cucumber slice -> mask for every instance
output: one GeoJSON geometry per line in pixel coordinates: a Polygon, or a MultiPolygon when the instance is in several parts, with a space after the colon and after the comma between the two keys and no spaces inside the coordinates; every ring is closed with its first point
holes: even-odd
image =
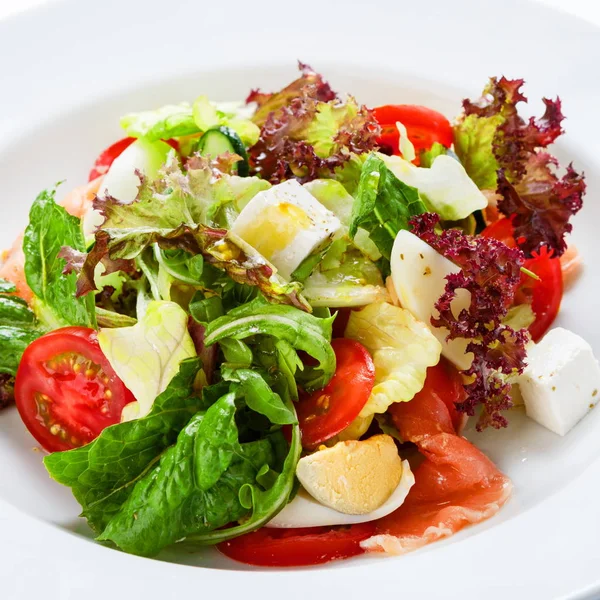
{"type": "Polygon", "coordinates": [[[244,145],[237,133],[231,128],[225,126],[221,126],[206,131],[199,141],[197,150],[201,155],[206,156],[210,155],[216,157],[226,152],[235,153],[243,158],[236,163],[237,175],[244,177],[249,175],[248,156],[244,145]]]}

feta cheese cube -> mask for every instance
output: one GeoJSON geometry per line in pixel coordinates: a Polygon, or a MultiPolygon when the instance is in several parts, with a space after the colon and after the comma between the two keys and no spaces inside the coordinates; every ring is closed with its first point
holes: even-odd
{"type": "Polygon", "coordinates": [[[342,225],[334,214],[328,210],[295,180],[289,180],[258,193],[244,208],[232,226],[231,231],[250,245],[276,267],[280,275],[286,279],[290,279],[293,272],[310,254],[331,239],[342,225]]]}
{"type": "Polygon", "coordinates": [[[581,420],[600,398],[600,367],[593,354],[591,346],[579,336],[562,328],[552,329],[537,345],[532,345],[528,351],[528,365],[519,380],[519,386],[528,416],[543,426],[563,437],[575,424],[581,420]]]}

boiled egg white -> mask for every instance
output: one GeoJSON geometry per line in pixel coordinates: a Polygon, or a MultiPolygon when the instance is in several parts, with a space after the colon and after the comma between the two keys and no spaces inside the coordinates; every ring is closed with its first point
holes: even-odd
{"type": "Polygon", "coordinates": [[[400,481],[387,500],[378,508],[366,514],[358,515],[351,515],[340,512],[320,503],[301,487],[293,500],[277,515],[268,523],[266,527],[283,528],[316,527],[321,526],[348,525],[376,520],[390,514],[402,505],[415,482],[414,476],[407,461],[401,461],[402,471],[400,481]]]}
{"type": "MultiPolygon", "coordinates": [[[[127,147],[112,163],[102,182],[97,194],[100,197],[108,194],[124,203],[130,203],[134,201],[137,195],[140,184],[140,180],[136,173],[136,169],[147,177],[154,178],[167,161],[167,157],[172,148],[166,143],[160,140],[150,141],[140,138],[127,147]]],[[[98,211],[91,208],[85,215],[83,219],[83,227],[85,236],[90,235],[103,223],[103,217],[98,211]]]]}
{"type": "MultiPolygon", "coordinates": [[[[465,351],[470,340],[458,338],[447,342],[448,329],[442,327],[438,328],[431,325],[431,317],[440,315],[434,306],[445,291],[447,275],[460,272],[460,268],[412,233],[402,229],[397,235],[391,252],[391,275],[393,284],[401,306],[411,312],[415,318],[427,324],[442,346],[442,354],[461,370],[467,370],[472,363],[473,355],[465,351]]],[[[470,292],[459,289],[451,306],[455,316],[470,305],[470,292]]]]}
{"type": "Polygon", "coordinates": [[[254,248],[271,263],[275,266],[282,277],[289,280],[292,274],[302,261],[334,235],[340,229],[341,224],[337,217],[319,202],[295,180],[288,180],[258,194],[244,207],[231,228],[231,232],[254,248]]]}

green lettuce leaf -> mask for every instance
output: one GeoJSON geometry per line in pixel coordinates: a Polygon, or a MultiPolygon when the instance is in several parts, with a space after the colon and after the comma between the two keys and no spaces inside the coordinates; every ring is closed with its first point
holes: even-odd
{"type": "Polygon", "coordinates": [[[75,497],[82,507],[82,514],[96,532],[101,532],[113,516],[117,514],[138,481],[155,466],[161,454],[168,447],[175,442],[178,433],[196,412],[203,407],[203,403],[194,391],[194,382],[200,366],[199,359],[190,359],[181,363],[178,374],[174,377],[165,391],[157,397],[149,414],[143,418],[114,425],[103,430],[99,437],[85,446],[72,450],[50,454],[44,458],[44,463],[51,477],[62,484],[71,487],[75,497]]]}
{"type": "Polygon", "coordinates": [[[419,157],[420,159],[420,166],[424,168],[430,168],[437,157],[443,155],[448,155],[448,149],[439,142],[435,142],[428,150],[422,151],[419,157]]]}
{"type": "Polygon", "coordinates": [[[165,105],[158,109],[126,114],[120,119],[121,126],[130,137],[144,137],[150,141],[194,134],[200,131],[194,119],[191,105],[185,102],[177,105],[165,105]]]}
{"type": "Polygon", "coordinates": [[[76,274],[62,274],[66,264],[64,259],[58,256],[63,246],[67,246],[77,251],[85,252],[85,244],[79,219],[71,215],[62,207],[55,203],[55,190],[45,190],[38,195],[30,210],[29,223],[24,233],[23,250],[25,257],[24,271],[27,283],[34,294],[33,306],[36,316],[43,325],[50,329],[73,325],[92,327],[96,324],[93,297],[76,298],[76,274]]]}
{"type": "Polygon", "coordinates": [[[356,249],[345,249],[337,258],[331,251],[324,258],[319,266],[304,282],[303,294],[313,307],[341,307],[362,306],[376,302],[389,301],[389,294],[384,284],[379,268],[356,249]]]}
{"type": "Polygon", "coordinates": [[[204,491],[198,484],[196,474],[203,466],[202,462],[203,456],[195,453],[205,415],[199,412],[180,433],[176,443],[163,454],[155,468],[142,477],[127,500],[99,537],[99,541],[112,541],[125,551],[139,555],[153,556],[166,546],[201,532],[209,532],[241,518],[249,511],[239,500],[240,490],[247,485],[253,485],[261,468],[274,462],[274,453],[268,439],[242,444],[227,469],[213,486],[204,491]]]}
{"type": "Polygon", "coordinates": [[[466,171],[479,189],[496,189],[497,177],[497,172],[500,166],[493,150],[493,145],[498,129],[505,121],[505,117],[500,113],[484,118],[472,113],[464,118],[454,129],[454,149],[466,171]]]}
{"type": "Polygon", "coordinates": [[[149,413],[155,400],[167,387],[178,371],[180,362],[196,355],[194,345],[187,328],[188,314],[174,302],[154,301],[148,304],[144,315],[134,326],[99,330],[98,339],[101,349],[115,371],[137,400],[137,405],[128,409],[127,414],[143,417],[149,413]]]}
{"type": "Polygon", "coordinates": [[[429,211],[438,213],[442,219],[453,221],[464,219],[474,212],[485,208],[489,202],[469,176],[460,162],[450,156],[440,154],[433,162],[430,168],[418,167],[398,156],[382,157],[387,167],[404,183],[417,189],[429,211]]]}
{"type": "Polygon", "coordinates": [[[206,96],[202,95],[195,100],[193,106],[193,118],[200,131],[206,131],[212,128],[223,126],[233,129],[247,147],[254,145],[258,140],[260,133],[260,128],[249,119],[244,117],[239,106],[234,104],[225,105],[211,102],[206,96]]]}
{"type": "Polygon", "coordinates": [[[294,411],[287,407],[279,395],[271,389],[263,377],[256,371],[249,369],[239,368],[241,369],[232,369],[225,371],[222,368],[222,375],[226,380],[239,383],[236,389],[236,393],[243,399],[248,407],[258,413],[267,417],[271,423],[282,425],[298,423],[294,411]]]}
{"type": "Polygon", "coordinates": [[[375,367],[375,383],[370,398],[358,416],[364,418],[377,413],[384,413],[392,403],[410,401],[423,387],[428,367],[437,365],[441,354],[441,345],[425,324],[418,321],[406,310],[388,303],[378,303],[370,305],[359,311],[352,311],[345,333],[346,337],[356,340],[365,346],[372,356],[375,367]]]}
{"type": "Polygon", "coordinates": [[[318,366],[309,368],[311,375],[305,385],[308,390],[323,388],[335,372],[335,356],[330,343],[332,332],[333,317],[327,318],[319,318],[290,306],[269,304],[260,298],[230,311],[225,315],[209,323],[206,329],[205,345],[210,345],[224,338],[243,340],[259,334],[272,336],[280,340],[284,340],[296,349],[305,351],[319,362],[318,366]]]}
{"type": "Polygon", "coordinates": [[[206,491],[215,485],[223,474],[229,467],[235,455],[240,451],[237,426],[235,422],[236,407],[234,393],[227,393],[209,408],[199,424],[194,444],[194,456],[195,478],[196,485],[202,490],[206,491]]]}
{"type": "Polygon", "coordinates": [[[349,230],[351,237],[355,237],[360,226],[367,231],[371,239],[377,246],[383,257],[389,260],[393,243],[396,235],[402,229],[409,229],[409,221],[413,216],[426,212],[427,208],[420,198],[417,189],[403,183],[394,174],[376,154],[371,154],[363,164],[360,180],[356,193],[352,214],[352,219],[349,230]]]}

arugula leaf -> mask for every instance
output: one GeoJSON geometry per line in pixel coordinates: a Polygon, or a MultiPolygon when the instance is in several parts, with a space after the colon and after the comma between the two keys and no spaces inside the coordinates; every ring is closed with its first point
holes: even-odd
{"type": "Polygon", "coordinates": [[[145,475],[134,488],[133,492],[97,539],[101,541],[111,541],[127,552],[151,557],[168,545],[201,532],[209,532],[241,518],[247,513],[247,508],[242,505],[239,499],[240,490],[246,485],[252,485],[261,467],[273,463],[274,457],[272,446],[267,439],[240,445],[240,449],[215,485],[204,491],[197,484],[196,445],[205,415],[199,412],[180,433],[176,444],[165,452],[156,467],[145,475]]]}
{"type": "Polygon", "coordinates": [[[76,298],[76,274],[62,274],[66,262],[58,256],[63,246],[68,246],[77,251],[85,251],[85,242],[78,218],[70,215],[64,208],[55,203],[55,190],[45,190],[38,195],[30,210],[30,220],[24,234],[23,247],[25,258],[24,270],[27,283],[34,294],[33,307],[37,317],[45,325],[51,329],[72,325],[95,327],[94,297],[76,298]]]}
{"type": "Polygon", "coordinates": [[[228,393],[222,397],[210,407],[200,422],[194,445],[195,482],[201,490],[206,491],[212,487],[229,467],[235,454],[239,452],[238,432],[235,420],[236,407],[234,393],[228,393]]]}
{"type": "Polygon", "coordinates": [[[335,370],[335,356],[330,343],[334,317],[326,318],[319,318],[289,306],[269,304],[261,298],[253,301],[232,310],[224,316],[214,320],[207,325],[205,343],[210,345],[225,338],[245,339],[258,334],[265,334],[287,342],[295,348],[305,351],[319,362],[318,366],[307,369],[310,375],[304,386],[309,390],[320,389],[329,381],[335,370]]]}
{"type": "Polygon", "coordinates": [[[177,434],[195,413],[205,406],[204,397],[200,399],[194,392],[194,382],[200,366],[199,359],[188,359],[180,364],[179,371],[165,391],[156,398],[151,411],[146,417],[114,425],[103,430],[99,437],[86,446],[68,451],[52,453],[44,458],[44,463],[51,477],[62,484],[71,487],[75,497],[82,507],[82,514],[96,532],[102,531],[113,516],[117,514],[136,484],[155,464],[162,452],[175,441],[177,434]]]}
{"type": "Polygon", "coordinates": [[[393,243],[396,235],[401,229],[410,230],[409,221],[413,216],[426,212],[427,208],[420,198],[418,190],[401,182],[376,154],[371,154],[363,164],[361,175],[353,206],[352,217],[349,232],[353,239],[356,235],[359,227],[367,230],[371,239],[377,246],[383,257],[389,260],[393,243]]]}
{"type": "Polygon", "coordinates": [[[279,395],[271,389],[263,377],[255,371],[250,369],[234,369],[226,370],[222,369],[222,375],[226,380],[240,383],[236,391],[237,395],[243,399],[249,408],[267,417],[271,423],[282,425],[297,423],[297,418],[294,412],[286,406],[279,395]]]}

